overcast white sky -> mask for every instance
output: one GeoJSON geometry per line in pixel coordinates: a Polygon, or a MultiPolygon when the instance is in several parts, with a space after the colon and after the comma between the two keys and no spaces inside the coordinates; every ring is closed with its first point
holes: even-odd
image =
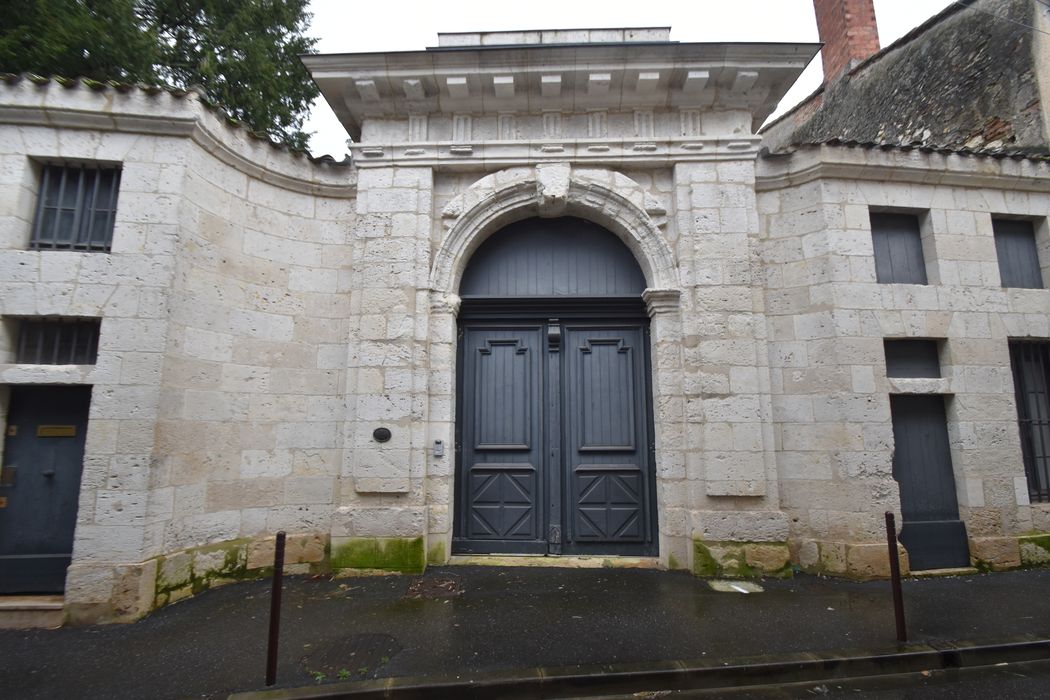
{"type": "MultiPolygon", "coordinates": [[[[671,40],[683,42],[818,42],[812,0],[650,0],[626,2],[611,0],[444,0],[369,0],[354,2],[346,0],[311,0],[313,19],[310,34],[319,38],[317,48],[320,53],[333,53],[420,50],[437,44],[437,32],[592,27],[671,26],[671,40]]],[[[882,46],[887,45],[950,4],[952,0],[874,0],[882,46]]],[[[314,133],[310,146],[313,155],[332,154],[338,159],[345,153],[346,133],[321,97],[305,127],[314,133]]],[[[819,86],[821,79],[821,63],[818,55],[782,101],[776,114],[790,108],[819,86]]]]}

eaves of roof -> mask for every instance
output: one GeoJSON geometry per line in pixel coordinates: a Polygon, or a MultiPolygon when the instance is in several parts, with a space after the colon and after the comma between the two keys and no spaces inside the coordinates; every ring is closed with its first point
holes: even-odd
{"type": "Polygon", "coordinates": [[[1022,160],[1041,162],[1050,162],[1050,151],[1029,151],[1018,149],[971,149],[925,144],[900,144],[869,142],[832,138],[823,141],[801,142],[773,150],[763,149],[760,153],[760,157],[785,157],[801,149],[825,146],[891,151],[908,151],[932,154],[1001,159],[1022,160]]]}
{"type": "Polygon", "coordinates": [[[96,92],[113,91],[124,95],[136,90],[148,96],[154,96],[165,93],[175,99],[185,99],[190,96],[207,109],[220,118],[227,128],[241,130],[252,139],[267,143],[276,150],[283,151],[294,157],[304,157],[316,164],[345,167],[352,166],[350,155],[346,155],[342,160],[336,160],[332,155],[313,156],[303,150],[293,148],[282,142],[276,140],[266,133],[249,129],[245,123],[230,116],[197,87],[182,88],[164,85],[133,83],[126,83],[115,81],[99,81],[87,78],[69,78],[61,76],[43,76],[30,73],[19,74],[7,73],[0,73],[0,83],[7,85],[14,85],[26,80],[40,87],[56,84],[66,89],[86,89],[96,92]]]}

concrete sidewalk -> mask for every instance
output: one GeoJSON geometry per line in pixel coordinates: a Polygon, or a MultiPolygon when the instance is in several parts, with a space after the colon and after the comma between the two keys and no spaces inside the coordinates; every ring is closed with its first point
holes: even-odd
{"type": "MultiPolygon", "coordinates": [[[[717,592],[707,582],[684,573],[629,569],[571,569],[456,566],[431,568],[425,575],[286,580],[278,685],[285,687],[393,677],[450,677],[596,664],[642,664],[680,660],[710,660],[713,667],[742,657],[881,652],[897,650],[888,582],[852,582],[807,576],[760,582],[762,593],[717,592]]],[[[0,632],[0,685],[6,698],[222,698],[232,692],[263,688],[269,589],[263,580],[213,590],[164,609],[133,625],[0,632]]],[[[1050,570],[1025,571],[904,581],[904,592],[910,641],[933,649],[958,642],[997,643],[1024,637],[1050,639],[1050,570]]]]}

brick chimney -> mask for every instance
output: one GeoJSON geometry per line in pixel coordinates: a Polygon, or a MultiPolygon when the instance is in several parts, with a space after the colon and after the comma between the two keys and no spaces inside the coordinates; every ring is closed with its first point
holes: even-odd
{"type": "Polygon", "coordinates": [[[825,84],[832,83],[853,67],[878,51],[880,47],[873,0],[813,0],[820,40],[824,43],[822,58],[825,84]]]}

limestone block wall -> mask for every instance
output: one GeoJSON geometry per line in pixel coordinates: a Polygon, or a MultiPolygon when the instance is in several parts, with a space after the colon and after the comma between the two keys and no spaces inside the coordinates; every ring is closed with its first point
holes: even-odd
{"type": "MultiPolygon", "coordinates": [[[[143,559],[144,529],[150,498],[154,431],[160,399],[160,379],[168,330],[168,290],[174,273],[179,224],[178,213],[183,167],[179,160],[187,147],[185,139],[2,123],[2,131],[4,203],[0,221],[0,313],[4,317],[2,346],[8,349],[0,365],[0,384],[84,384],[93,386],[73,555],[76,565],[68,576],[71,594],[92,587],[99,565],[110,585],[114,574],[113,563],[139,562],[143,559]],[[43,162],[98,161],[122,164],[120,191],[110,254],[28,249],[43,162]],[[12,348],[19,318],[39,316],[81,316],[102,318],[97,364],[81,366],[14,365],[12,348]]],[[[11,99],[26,108],[58,89],[56,110],[71,97],[63,88],[20,87],[11,99]]],[[[88,102],[103,100],[90,96],[88,102]]]]}
{"type": "Polygon", "coordinates": [[[66,611],[75,619],[129,619],[152,607],[158,584],[158,555],[283,528],[296,532],[327,532],[342,458],[341,428],[347,332],[348,232],[353,220],[354,170],[293,156],[228,125],[203,106],[193,93],[133,89],[126,91],[24,81],[5,85],[0,103],[0,364],[0,397],[5,411],[9,386],[23,384],[83,384],[93,386],[72,564],[66,578],[66,611]],[[120,165],[121,178],[111,252],[28,251],[43,164],[64,162],[120,165]],[[102,318],[97,364],[86,366],[13,364],[14,339],[21,317],[82,316],[102,318]]]}
{"type": "MultiPolygon", "coordinates": [[[[743,159],[675,166],[675,217],[684,292],[682,300],[682,382],[685,398],[687,459],[685,470],[692,539],[709,543],[758,541],[785,543],[789,531],[779,505],[770,416],[771,412],[762,272],[758,257],[758,222],[754,185],[754,160],[743,159]]],[[[724,565],[718,552],[713,552],[715,560],[724,565]]]]}
{"type": "Polygon", "coordinates": [[[326,532],[336,504],[342,452],[346,344],[354,199],[352,173],[336,167],[316,178],[309,163],[287,163],[284,168],[300,180],[260,177],[224,163],[199,147],[192,147],[185,158],[178,256],[171,292],[170,330],[163,373],[151,505],[146,528],[146,557],[213,542],[256,536],[283,528],[293,532],[326,532]]]}
{"type": "MultiPolygon", "coordinates": [[[[432,223],[433,184],[430,168],[372,168],[360,171],[351,249],[348,319],[349,331],[341,359],[348,370],[345,382],[346,420],[340,427],[347,448],[340,469],[339,511],[332,523],[333,553],[345,549],[347,565],[365,565],[374,538],[411,540],[421,556],[427,518],[424,482],[427,472],[429,434],[428,430],[429,310],[429,239],[432,223]],[[381,442],[372,436],[379,427],[390,431],[389,441],[381,442]]],[[[436,360],[445,364],[454,361],[445,353],[436,360]]],[[[449,421],[447,407],[439,420],[449,421]]]]}
{"type": "MultiPolygon", "coordinates": [[[[916,155],[852,152],[803,156],[848,161],[854,173],[881,166],[880,177],[815,178],[775,189],[760,181],[759,209],[762,223],[774,423],[781,498],[802,565],[837,571],[866,571],[863,542],[878,542],[883,536],[882,511],[899,509],[898,487],[892,476],[893,435],[889,402],[890,394],[927,393],[944,395],[960,511],[970,536],[972,558],[997,566],[1018,565],[1016,536],[1027,531],[1047,531],[1046,504],[1029,504],[1020,447],[1008,346],[1012,338],[1047,338],[1050,290],[1004,289],[1000,281],[991,221],[997,215],[1029,217],[1044,228],[1050,199],[1036,184],[1042,171],[1029,172],[1030,182],[1006,176],[999,180],[961,175],[942,185],[917,183],[907,168],[1010,173],[1011,164],[968,163],[957,157],[931,157],[918,163],[916,155]],[[919,215],[928,285],[877,284],[869,214],[873,211],[902,211],[919,215]],[[883,343],[885,338],[918,338],[939,340],[942,380],[887,379],[883,343]],[[901,174],[897,182],[891,173],[895,166],[901,174]]],[[[768,163],[768,173],[781,166],[768,163]]]]}

